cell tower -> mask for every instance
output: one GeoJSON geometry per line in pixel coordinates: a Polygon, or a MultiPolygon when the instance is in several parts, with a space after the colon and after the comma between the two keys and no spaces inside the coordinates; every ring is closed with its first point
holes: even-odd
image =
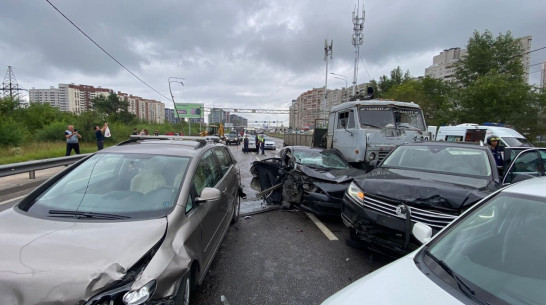
{"type": "Polygon", "coordinates": [[[15,100],[19,100],[19,92],[22,91],[27,91],[24,89],[19,87],[12,68],[13,67],[9,66],[5,76],[4,80],[2,84],[2,93],[4,97],[8,96],[15,100]]]}
{"type": "Polygon", "coordinates": [[[328,44],[327,39],[325,39],[324,50],[324,59],[326,62],[326,70],[325,85],[324,98],[320,108],[320,113],[318,117],[319,118],[324,119],[322,118],[327,118],[327,105],[328,101],[327,92],[328,68],[328,65],[329,59],[332,59],[333,51],[333,41],[332,39],[330,44],[328,44]]]}
{"type": "Polygon", "coordinates": [[[363,34],[362,32],[364,27],[365,13],[364,7],[362,10],[362,14],[360,18],[359,13],[359,1],[353,12],[352,18],[354,27],[353,28],[352,43],[354,47],[355,53],[354,71],[352,91],[352,96],[356,96],[356,90],[358,71],[359,48],[363,43],[363,34]]]}

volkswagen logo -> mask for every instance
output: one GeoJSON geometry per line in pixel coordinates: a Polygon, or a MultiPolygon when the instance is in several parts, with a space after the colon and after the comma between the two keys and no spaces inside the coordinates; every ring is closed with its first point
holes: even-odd
{"type": "Polygon", "coordinates": [[[406,209],[410,210],[409,209],[409,208],[402,204],[401,204],[396,207],[396,216],[403,219],[406,219],[406,209]]]}

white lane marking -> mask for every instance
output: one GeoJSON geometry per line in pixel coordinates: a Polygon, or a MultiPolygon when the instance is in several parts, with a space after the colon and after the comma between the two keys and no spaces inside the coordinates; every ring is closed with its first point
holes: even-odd
{"type": "Polygon", "coordinates": [[[314,215],[310,213],[306,212],[306,214],[315,224],[326,236],[330,241],[334,241],[339,239],[314,215]]]}
{"type": "Polygon", "coordinates": [[[261,161],[256,154],[255,153],[255,158],[259,161],[261,161]]]}
{"type": "Polygon", "coordinates": [[[18,200],[26,196],[27,195],[23,195],[21,196],[7,200],[0,202],[0,205],[2,205],[12,201],[18,200]]]}

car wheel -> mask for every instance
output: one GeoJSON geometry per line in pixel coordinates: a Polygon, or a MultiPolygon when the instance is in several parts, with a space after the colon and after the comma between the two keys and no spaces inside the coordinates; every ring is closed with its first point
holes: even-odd
{"type": "Polygon", "coordinates": [[[237,195],[236,200],[236,205],[234,208],[234,210],[232,219],[231,224],[235,224],[237,222],[240,215],[240,211],[241,199],[239,195],[237,195]]]}
{"type": "Polygon", "coordinates": [[[191,283],[191,277],[190,279],[191,272],[190,272],[185,276],[184,276],[179,286],[176,296],[174,300],[174,304],[179,305],[189,305],[190,301],[191,283]]]}

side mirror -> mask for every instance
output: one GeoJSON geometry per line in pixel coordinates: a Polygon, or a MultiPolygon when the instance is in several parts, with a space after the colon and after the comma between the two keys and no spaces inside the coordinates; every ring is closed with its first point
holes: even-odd
{"type": "Polygon", "coordinates": [[[221,191],[215,188],[205,187],[201,192],[200,196],[195,199],[196,203],[203,203],[208,201],[212,201],[220,199],[222,195],[221,191]]]}
{"type": "Polygon", "coordinates": [[[432,236],[432,228],[425,224],[418,222],[416,223],[415,223],[412,230],[412,234],[416,237],[417,240],[423,244],[431,240],[432,236]]]}
{"type": "Polygon", "coordinates": [[[374,160],[369,163],[371,167],[372,166],[374,168],[376,168],[378,166],[379,162],[379,160],[375,159],[377,160],[374,160]]]}

